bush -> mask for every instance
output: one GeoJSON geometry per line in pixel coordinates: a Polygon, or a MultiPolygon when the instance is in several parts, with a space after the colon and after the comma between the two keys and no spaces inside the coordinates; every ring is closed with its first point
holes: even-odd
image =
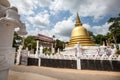
{"type": "Polygon", "coordinates": [[[116,44],[116,49],[119,50],[119,46],[117,45],[116,44]]]}
{"type": "Polygon", "coordinates": [[[118,51],[115,53],[120,55],[120,50],[116,50],[118,51]]]}
{"type": "Polygon", "coordinates": [[[51,50],[46,48],[45,49],[44,47],[43,52],[45,55],[47,54],[50,55],[51,54],[51,50]]]}

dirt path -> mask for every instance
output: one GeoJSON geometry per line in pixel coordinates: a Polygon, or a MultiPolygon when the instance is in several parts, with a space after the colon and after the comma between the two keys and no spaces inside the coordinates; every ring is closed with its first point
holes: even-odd
{"type": "MultiPolygon", "coordinates": [[[[103,71],[99,71],[83,70],[68,69],[56,68],[41,67],[33,66],[15,66],[10,70],[16,72],[20,72],[21,74],[19,76],[23,75],[22,73],[27,73],[25,74],[30,73],[34,74],[32,73],[34,73],[41,76],[47,77],[50,78],[48,77],[53,78],[50,80],[54,79],[63,80],[120,80],[120,72],[113,72],[103,71]]],[[[45,80],[47,79],[42,79],[38,78],[40,79],[36,79],[37,80],[45,80]]],[[[12,73],[13,72],[10,72],[10,78],[12,73]]],[[[17,76],[16,75],[16,74],[12,76],[13,77],[17,76]]],[[[31,75],[31,77],[35,78],[34,77],[34,76],[31,75]]],[[[14,80],[18,80],[20,79],[16,79],[14,80]]],[[[35,79],[31,79],[34,80],[35,80],[35,79]]],[[[22,78],[21,80],[23,80],[22,78]]]]}
{"type": "Polygon", "coordinates": [[[9,80],[58,80],[56,79],[49,77],[38,74],[25,72],[21,72],[11,71],[8,73],[10,73],[9,78],[9,80]]]}

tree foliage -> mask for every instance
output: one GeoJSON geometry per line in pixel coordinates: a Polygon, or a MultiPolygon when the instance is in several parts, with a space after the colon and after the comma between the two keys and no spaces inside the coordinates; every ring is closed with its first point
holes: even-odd
{"type": "Polygon", "coordinates": [[[55,51],[57,52],[58,48],[61,50],[65,49],[64,48],[64,42],[58,39],[57,39],[55,43],[56,43],[55,51]]]}
{"type": "Polygon", "coordinates": [[[34,40],[35,38],[35,36],[27,36],[29,37],[25,38],[24,45],[25,49],[27,46],[29,50],[37,48],[36,47],[36,41],[34,40]]]}
{"type": "Polygon", "coordinates": [[[120,43],[120,13],[118,17],[116,17],[110,18],[108,21],[108,23],[112,23],[112,25],[110,25],[109,30],[111,33],[113,37],[115,43],[120,43]]]}
{"type": "Polygon", "coordinates": [[[101,34],[97,34],[99,35],[95,36],[95,43],[98,44],[102,45],[104,40],[105,43],[106,39],[106,36],[105,36],[101,34]]]}
{"type": "Polygon", "coordinates": [[[20,36],[15,32],[14,32],[13,45],[14,48],[15,46],[16,50],[16,52],[19,46],[22,42],[22,37],[20,36]]]}

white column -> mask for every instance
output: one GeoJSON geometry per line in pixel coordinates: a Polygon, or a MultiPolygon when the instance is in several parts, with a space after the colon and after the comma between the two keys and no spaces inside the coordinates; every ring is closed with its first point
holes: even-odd
{"type": "Polygon", "coordinates": [[[76,44],[77,54],[77,69],[81,69],[81,62],[80,58],[81,54],[80,47],[79,43],[76,44]]]}
{"type": "Polygon", "coordinates": [[[118,44],[119,48],[120,51],[120,44],[118,44]]]}
{"type": "Polygon", "coordinates": [[[77,57],[80,57],[82,55],[82,51],[81,53],[79,42],[78,44],[76,44],[77,53],[77,57]]]}
{"type": "Polygon", "coordinates": [[[43,54],[43,46],[41,44],[40,48],[39,52],[40,50],[40,55],[43,54]]]}
{"type": "Polygon", "coordinates": [[[52,53],[55,53],[55,50],[53,46],[53,42],[51,48],[52,49],[52,53]]]}
{"type": "Polygon", "coordinates": [[[81,71],[81,63],[80,58],[77,58],[77,69],[80,69],[81,71]]]}
{"type": "Polygon", "coordinates": [[[20,58],[22,49],[22,45],[20,45],[17,53],[16,61],[16,65],[19,65],[20,63],[20,58]]]}
{"type": "Polygon", "coordinates": [[[58,47],[57,52],[59,55],[60,53],[60,49],[58,47]]]}
{"type": "Polygon", "coordinates": [[[113,44],[114,48],[116,48],[116,46],[117,45],[113,44]]]}
{"type": "Polygon", "coordinates": [[[38,41],[37,39],[36,50],[35,56],[38,57],[39,47],[39,39],[38,41]]]}
{"type": "Polygon", "coordinates": [[[38,66],[41,66],[41,58],[38,58],[38,66]]]}

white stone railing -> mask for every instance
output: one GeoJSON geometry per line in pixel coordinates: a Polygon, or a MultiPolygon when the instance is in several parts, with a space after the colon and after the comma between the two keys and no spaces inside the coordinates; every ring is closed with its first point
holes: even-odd
{"type": "MultiPolygon", "coordinates": [[[[61,51],[54,55],[50,54],[52,55],[44,55],[44,53],[42,53],[43,51],[41,48],[40,51],[35,53],[36,54],[30,54],[29,57],[33,57],[37,58],[41,57],[46,58],[52,58],[55,59],[53,58],[58,59],[56,58],[61,59],[66,59],[64,58],[69,59],[69,57],[75,57],[83,59],[100,59],[100,60],[104,59],[108,59],[108,58],[110,55],[115,53],[117,51],[114,49],[108,48],[105,46],[81,46],[78,44],[77,44],[73,47],[67,47],[62,51],[61,51]]],[[[115,59],[114,57],[113,59],[115,59]]],[[[109,59],[110,61],[110,58],[109,59]]]]}
{"type": "Polygon", "coordinates": [[[118,56],[114,54],[109,55],[109,56],[105,54],[101,55],[95,54],[97,55],[85,54],[84,54],[79,57],[78,57],[71,55],[60,55],[62,54],[54,55],[50,54],[52,55],[47,55],[43,54],[38,56],[40,57],[36,57],[35,54],[31,54],[29,55],[28,56],[28,57],[35,58],[41,58],[54,59],[58,59],[71,60],[83,59],[94,60],[119,60],[120,62],[120,55],[118,56]]]}
{"type": "Polygon", "coordinates": [[[82,46],[81,48],[80,46],[81,54],[95,54],[93,55],[98,54],[99,50],[99,47],[89,46],[82,46]]]}
{"type": "MultiPolygon", "coordinates": [[[[79,56],[73,55],[66,55],[58,54],[52,55],[54,54],[49,55],[41,54],[38,55],[34,54],[30,54],[28,50],[28,57],[31,58],[37,58],[38,60],[38,66],[41,66],[41,60],[44,59],[50,59],[54,60],[52,59],[57,60],[55,59],[60,60],[75,60],[77,65],[77,69],[81,69],[81,65],[82,67],[81,62],[83,60],[87,61],[86,60],[90,61],[88,60],[96,60],[105,61],[103,60],[112,61],[120,61],[120,55],[118,56],[115,54],[108,55],[106,54],[98,55],[100,54],[83,54],[79,56]]],[[[72,49],[71,47],[70,50],[67,51],[73,51],[75,48],[72,49]]],[[[27,54],[27,51],[25,51],[23,52],[27,54]]],[[[24,55],[22,56],[27,56],[25,55],[24,55]]],[[[68,52],[67,54],[69,54],[68,52]]]]}
{"type": "Polygon", "coordinates": [[[61,54],[55,55],[50,54],[52,55],[47,55],[43,54],[39,56],[41,57],[40,58],[55,59],[61,59],[72,60],[76,60],[78,58],[76,56],[68,55],[59,55],[61,54]]]}
{"type": "Polygon", "coordinates": [[[60,52],[61,55],[67,55],[65,56],[69,55],[76,56],[77,54],[77,49],[74,47],[70,47],[68,48],[67,48],[60,52]]]}
{"type": "Polygon", "coordinates": [[[67,48],[63,51],[62,51],[59,53],[52,55],[54,54],[48,55],[46,55],[42,53],[30,54],[29,50],[28,53],[28,57],[35,58],[41,58],[56,59],[62,59],[71,60],[84,59],[99,60],[120,60],[120,55],[118,56],[117,56],[114,54],[113,54],[111,50],[106,47],[102,46],[102,47],[95,46],[97,47],[93,46],[90,47],[88,46],[81,47],[81,46],[77,48],[77,46],[75,47],[71,47],[67,48]],[[79,56],[76,55],[80,54],[79,55],[79,56]],[[110,52],[112,53],[109,53],[110,52]]]}

